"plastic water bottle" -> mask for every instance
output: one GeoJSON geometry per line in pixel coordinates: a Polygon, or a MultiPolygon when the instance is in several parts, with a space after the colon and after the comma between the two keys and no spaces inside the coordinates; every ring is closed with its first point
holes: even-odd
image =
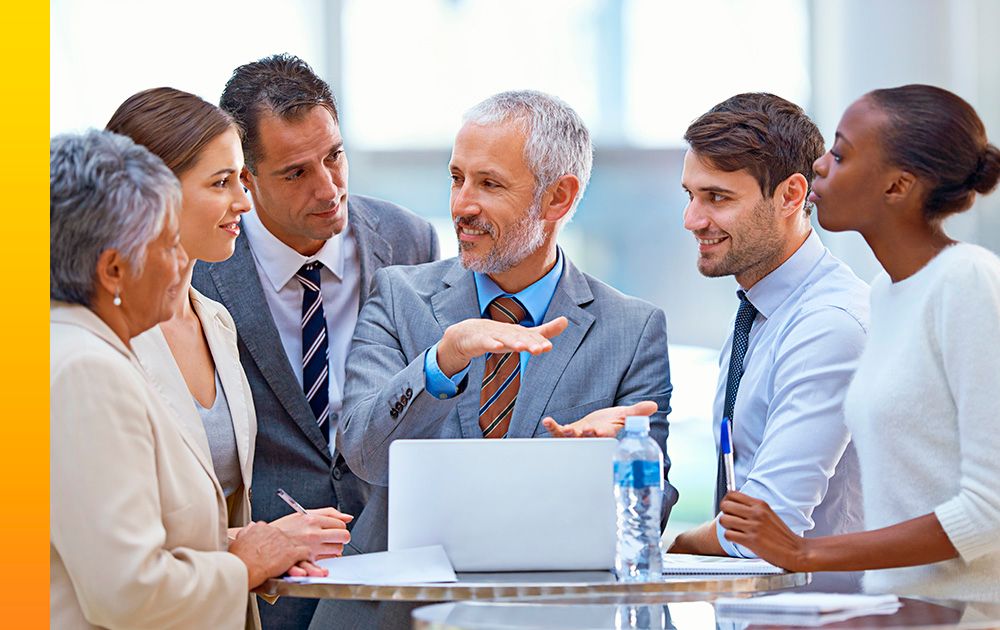
{"type": "Polygon", "coordinates": [[[616,573],[618,581],[625,582],[658,581],[662,579],[662,562],[660,534],[660,522],[663,491],[663,456],[660,447],[649,435],[649,417],[627,417],[624,428],[619,434],[619,440],[614,461],[615,492],[617,507],[617,534],[616,573]]]}

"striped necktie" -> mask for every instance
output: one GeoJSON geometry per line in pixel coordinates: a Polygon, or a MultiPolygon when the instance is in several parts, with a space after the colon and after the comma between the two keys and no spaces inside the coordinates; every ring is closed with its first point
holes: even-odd
{"type": "MultiPolygon", "coordinates": [[[[516,353],[491,354],[487,355],[480,400],[480,425],[484,438],[503,438],[507,434],[520,383],[520,355],[516,353]]],[[[500,296],[496,298],[488,305],[487,312],[491,319],[506,323],[519,324],[528,318],[528,314],[522,305],[513,297],[500,296]]]]}
{"type": "MultiPolygon", "coordinates": [[[[738,290],[740,305],[736,317],[727,380],[726,394],[724,404],[723,417],[729,419],[730,427],[734,427],[733,416],[735,401],[744,370],[744,358],[748,348],[749,334],[754,320],[758,312],[742,290],[738,290]]],[[[715,512],[719,513],[719,505],[727,490],[724,460],[720,447],[718,455],[717,484],[715,502],[715,512]]],[[[733,446],[733,431],[730,429],[730,445],[733,446]]],[[[735,448],[732,449],[735,457],[735,448]]]]}
{"type": "Polygon", "coordinates": [[[302,340],[303,389],[324,438],[329,441],[327,426],[329,415],[329,367],[327,329],[322,299],[320,273],[323,263],[313,262],[303,266],[295,276],[303,287],[302,314],[301,320],[302,340]]]}

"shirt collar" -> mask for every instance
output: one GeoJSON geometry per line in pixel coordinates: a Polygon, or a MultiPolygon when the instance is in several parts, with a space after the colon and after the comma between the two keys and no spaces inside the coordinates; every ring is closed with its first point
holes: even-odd
{"type": "Polygon", "coordinates": [[[799,288],[827,251],[815,230],[811,230],[809,235],[800,247],[782,264],[746,291],[747,298],[764,317],[770,317],[774,312],[793,292],[799,288]]]}
{"type": "Polygon", "coordinates": [[[280,291],[295,275],[304,264],[318,260],[340,280],[343,276],[344,270],[343,241],[350,227],[328,239],[318,252],[311,256],[305,257],[281,241],[265,227],[255,209],[243,215],[244,230],[254,255],[275,291],[280,291]]]}
{"type": "Polygon", "coordinates": [[[516,298],[526,310],[535,326],[540,325],[543,321],[560,279],[564,265],[561,249],[558,249],[556,263],[546,275],[521,291],[515,294],[511,294],[504,291],[486,274],[475,272],[474,275],[480,312],[484,317],[488,317],[487,308],[494,299],[500,296],[508,296],[516,298]]]}

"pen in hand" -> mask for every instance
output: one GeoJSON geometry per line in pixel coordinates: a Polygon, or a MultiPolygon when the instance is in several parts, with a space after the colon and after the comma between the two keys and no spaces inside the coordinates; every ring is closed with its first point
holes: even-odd
{"type": "Polygon", "coordinates": [[[734,459],[732,445],[731,425],[728,418],[723,418],[721,425],[720,440],[720,449],[722,453],[725,468],[727,492],[731,492],[736,490],[734,470],[734,459]]]}
{"type": "Polygon", "coordinates": [[[307,515],[306,510],[293,498],[285,491],[279,487],[277,490],[277,495],[294,510],[300,514],[307,515]]]}

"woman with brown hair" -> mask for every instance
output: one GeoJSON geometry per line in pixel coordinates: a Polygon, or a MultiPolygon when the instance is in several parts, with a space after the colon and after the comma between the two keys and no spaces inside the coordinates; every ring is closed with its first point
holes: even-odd
{"type": "Polygon", "coordinates": [[[942,219],[968,209],[977,195],[992,192],[1000,178],[1000,150],[988,141],[983,123],[968,102],[945,90],[923,84],[869,92],[849,107],[841,119],[832,148],[815,163],[814,200],[820,224],[831,231],[859,231],[885,270],[872,285],[872,323],[869,341],[845,400],[845,416],[860,458],[867,532],[809,539],[793,535],[766,503],[733,491],[723,500],[721,522],[730,541],[747,546],[762,558],[796,572],[866,570],[865,590],[990,602],[1000,599],[1000,436],[995,408],[1000,366],[1000,259],[987,249],[953,241],[942,228],[942,219]]]}
{"type": "MultiPolygon", "coordinates": [[[[207,459],[213,467],[226,500],[231,539],[251,519],[250,490],[257,421],[250,388],[239,361],[236,327],[225,307],[199,293],[190,284],[195,261],[219,262],[233,254],[241,216],[251,208],[238,177],[244,163],[239,131],[231,117],[217,107],[192,94],[164,86],[137,93],[122,103],[107,125],[107,129],[130,137],[162,159],[181,182],[183,206],[180,216],[180,240],[190,259],[182,271],[182,284],[170,318],[134,340],[136,355],[180,420],[196,438],[207,459]]],[[[317,559],[340,556],[349,537],[345,524],[352,519],[330,506],[300,514],[294,513],[272,522],[295,540],[309,547],[317,559]]]]}

